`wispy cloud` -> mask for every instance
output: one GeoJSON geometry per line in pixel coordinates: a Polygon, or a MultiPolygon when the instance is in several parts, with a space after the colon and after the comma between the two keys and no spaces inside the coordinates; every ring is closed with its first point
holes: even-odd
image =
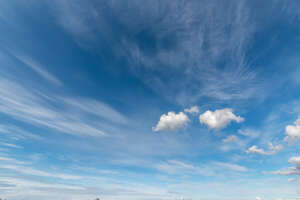
{"type": "Polygon", "coordinates": [[[271,143],[269,143],[269,151],[266,151],[263,149],[258,148],[256,145],[254,145],[251,147],[249,147],[247,151],[245,152],[249,154],[254,154],[269,155],[273,155],[279,152],[283,149],[283,146],[281,145],[275,145],[275,146],[271,143]]]}
{"type": "Polygon", "coordinates": [[[68,180],[77,180],[82,178],[80,176],[67,174],[53,173],[35,169],[30,167],[21,166],[13,165],[1,165],[0,168],[8,170],[12,170],[17,172],[18,173],[30,175],[34,176],[47,177],[51,177],[68,180]]]}
{"type": "Polygon", "coordinates": [[[174,174],[181,175],[179,174],[191,175],[212,176],[218,176],[220,171],[223,171],[223,173],[226,171],[245,172],[248,170],[246,167],[231,163],[228,163],[216,161],[209,162],[205,164],[199,165],[200,166],[187,163],[177,160],[169,160],[169,161],[162,163],[156,165],[155,168],[160,171],[170,174],[174,174]]]}
{"type": "Polygon", "coordinates": [[[0,106],[0,112],[4,113],[17,119],[36,125],[43,126],[60,131],[61,132],[76,135],[82,135],[99,136],[108,135],[102,129],[98,122],[102,119],[106,119],[115,123],[126,123],[126,118],[109,106],[99,101],[90,99],[69,99],[64,97],[62,98],[55,95],[47,94],[32,88],[29,89],[14,81],[2,78],[0,81],[1,84],[0,89],[0,97],[1,101],[0,106]],[[90,120],[88,116],[92,114],[97,116],[96,120],[90,120]],[[52,104],[60,105],[61,109],[58,109],[52,104]]]}
{"type": "Polygon", "coordinates": [[[42,66],[32,59],[28,57],[17,55],[15,55],[18,60],[22,62],[28,67],[37,73],[45,79],[51,83],[57,86],[61,86],[63,85],[62,82],[53,75],[45,70],[42,66]]]}
{"type": "Polygon", "coordinates": [[[59,23],[82,47],[99,51],[109,44],[110,52],[117,60],[125,59],[133,72],[138,77],[157,93],[170,100],[174,100],[182,104],[196,101],[204,97],[208,97],[225,101],[229,100],[253,98],[262,87],[257,78],[257,74],[252,70],[250,64],[245,56],[249,42],[252,38],[256,28],[250,6],[245,0],[238,3],[228,1],[229,6],[225,6],[225,3],[208,2],[204,3],[198,2],[148,1],[141,3],[137,1],[131,1],[130,6],[126,3],[117,3],[113,1],[104,3],[87,3],[83,4],[79,1],[68,2],[64,1],[55,1],[56,5],[52,7],[59,23]],[[174,75],[175,79],[169,77],[170,71],[174,75]],[[105,43],[96,38],[104,38],[105,43]],[[151,45],[147,45],[147,41],[151,41],[151,45]],[[159,72],[160,76],[153,76],[159,72]],[[106,29],[106,34],[101,30],[106,29]],[[118,29],[124,30],[119,33],[118,29]]]}

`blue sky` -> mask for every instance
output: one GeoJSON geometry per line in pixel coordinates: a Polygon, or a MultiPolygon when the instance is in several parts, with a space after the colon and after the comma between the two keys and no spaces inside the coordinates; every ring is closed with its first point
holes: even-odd
{"type": "Polygon", "coordinates": [[[12,200],[69,199],[76,200],[101,198],[107,200],[177,200],[181,199],[204,200],[294,200],[300,198],[300,67],[300,2],[280,0],[227,1],[205,0],[198,1],[170,0],[91,1],[69,0],[50,0],[6,1],[2,0],[0,7],[0,197],[12,200]]]}

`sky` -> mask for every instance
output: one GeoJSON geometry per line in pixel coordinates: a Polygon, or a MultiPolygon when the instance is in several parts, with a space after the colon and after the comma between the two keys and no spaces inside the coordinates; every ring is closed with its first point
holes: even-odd
{"type": "Polygon", "coordinates": [[[300,2],[285,0],[241,0],[237,1],[197,0],[128,0],[90,1],[72,0],[0,0],[0,197],[9,200],[91,200],[98,198],[105,200],[300,200],[300,2]]]}

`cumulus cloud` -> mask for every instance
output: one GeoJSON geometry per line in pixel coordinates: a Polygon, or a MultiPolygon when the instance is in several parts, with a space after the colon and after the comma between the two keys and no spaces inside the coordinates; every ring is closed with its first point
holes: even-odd
{"type": "Polygon", "coordinates": [[[274,174],[286,176],[293,175],[300,175],[300,157],[291,157],[288,162],[293,165],[292,167],[288,167],[288,168],[276,171],[271,172],[274,174]]]}
{"type": "Polygon", "coordinates": [[[190,108],[184,109],[184,112],[188,113],[195,114],[200,112],[198,106],[193,106],[190,108]]]}
{"type": "Polygon", "coordinates": [[[284,140],[288,142],[293,142],[300,139],[300,115],[297,120],[294,123],[294,125],[290,125],[286,126],[285,132],[287,136],[286,136],[284,140]]]}
{"type": "Polygon", "coordinates": [[[161,116],[159,121],[156,126],[152,128],[154,132],[155,131],[177,131],[181,128],[182,128],[188,123],[189,119],[187,115],[185,113],[181,112],[180,112],[177,114],[173,112],[168,112],[168,114],[164,114],[161,116]]]}
{"type": "Polygon", "coordinates": [[[271,143],[269,143],[269,151],[265,151],[264,149],[259,148],[255,145],[254,145],[247,150],[246,153],[250,154],[254,154],[269,155],[273,155],[279,152],[283,149],[283,146],[281,145],[275,145],[275,146],[271,143]]]}
{"type": "Polygon", "coordinates": [[[300,157],[292,157],[289,159],[289,163],[293,164],[295,166],[299,169],[300,169],[300,157]]]}
{"type": "Polygon", "coordinates": [[[235,122],[239,123],[244,121],[244,118],[235,115],[230,108],[227,108],[223,109],[212,111],[209,110],[205,112],[199,116],[200,123],[207,125],[210,128],[214,129],[218,129],[226,127],[231,121],[235,121],[235,122]]]}
{"type": "Polygon", "coordinates": [[[256,200],[262,200],[261,197],[256,197],[256,200]]]}

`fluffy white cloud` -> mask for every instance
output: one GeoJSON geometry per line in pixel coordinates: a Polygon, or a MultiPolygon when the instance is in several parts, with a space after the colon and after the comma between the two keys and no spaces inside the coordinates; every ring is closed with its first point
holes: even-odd
{"type": "Polygon", "coordinates": [[[300,169],[300,157],[292,157],[289,159],[289,163],[293,164],[296,168],[300,169]]]}
{"type": "Polygon", "coordinates": [[[156,126],[152,128],[154,132],[155,131],[177,131],[181,128],[182,128],[188,123],[189,119],[187,115],[185,113],[181,112],[180,112],[177,114],[173,112],[168,112],[168,114],[164,114],[161,116],[159,121],[156,126]]]}
{"type": "Polygon", "coordinates": [[[294,123],[294,125],[290,125],[286,126],[285,132],[287,136],[285,137],[285,141],[292,142],[300,139],[300,115],[297,120],[294,123]]]}
{"type": "Polygon", "coordinates": [[[271,151],[266,151],[263,149],[258,148],[256,145],[254,145],[247,150],[246,153],[250,154],[254,154],[269,155],[273,155],[279,152],[283,149],[283,146],[281,145],[275,145],[275,146],[271,143],[269,143],[269,150],[271,151]]]}
{"type": "Polygon", "coordinates": [[[239,123],[244,121],[244,118],[235,115],[230,108],[227,108],[223,109],[212,111],[209,110],[205,112],[199,116],[200,123],[207,125],[210,128],[214,129],[218,129],[226,127],[231,121],[235,121],[235,122],[239,123]]]}
{"type": "Polygon", "coordinates": [[[256,200],[263,200],[259,197],[256,197],[256,200]]]}
{"type": "Polygon", "coordinates": [[[188,113],[195,114],[200,112],[198,106],[193,106],[190,108],[184,109],[184,112],[188,113]]]}
{"type": "Polygon", "coordinates": [[[249,153],[247,154],[254,153],[265,155],[266,152],[262,149],[259,148],[255,145],[251,146],[253,147],[247,148],[249,149],[245,152],[249,153]]]}

